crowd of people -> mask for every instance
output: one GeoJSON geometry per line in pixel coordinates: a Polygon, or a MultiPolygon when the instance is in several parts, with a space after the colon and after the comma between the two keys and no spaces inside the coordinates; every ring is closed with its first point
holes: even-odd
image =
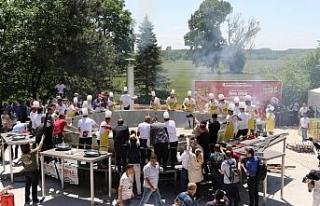
{"type": "MultiPolygon", "coordinates": [[[[91,94],[84,99],[74,92],[72,103],[63,97],[65,86],[61,83],[56,86],[58,95],[54,98],[43,101],[34,100],[30,103],[22,102],[11,102],[3,107],[1,117],[2,132],[14,131],[18,133],[27,131],[36,136],[37,147],[30,149],[30,145],[22,145],[21,150],[26,172],[26,202],[30,201],[30,187],[32,187],[32,202],[37,202],[35,187],[39,178],[39,170],[33,155],[38,150],[47,150],[64,141],[64,132],[66,128],[77,127],[79,134],[78,148],[90,149],[94,140],[98,142],[99,150],[108,151],[109,146],[108,135],[113,134],[116,170],[120,175],[118,196],[120,205],[130,205],[130,200],[134,197],[141,199],[140,206],[145,205],[152,195],[156,205],[163,205],[158,185],[160,168],[164,171],[171,169],[176,169],[177,163],[181,163],[181,172],[180,177],[182,193],[178,195],[175,201],[176,205],[196,205],[202,197],[202,182],[210,181],[215,192],[215,199],[205,205],[221,205],[227,202],[235,206],[239,204],[240,198],[237,183],[230,179],[232,165],[243,169],[248,178],[248,184],[250,205],[258,205],[258,181],[255,176],[257,172],[257,159],[252,148],[247,148],[247,161],[242,161],[237,153],[232,151],[232,145],[222,148],[218,141],[218,133],[223,123],[225,126],[223,140],[227,142],[236,139],[245,139],[247,135],[256,133],[256,121],[260,119],[266,121],[266,131],[272,135],[277,122],[277,110],[279,103],[273,98],[264,108],[253,104],[251,95],[246,95],[242,101],[236,96],[232,102],[227,101],[223,94],[218,95],[217,101],[212,93],[208,94],[208,101],[203,110],[213,116],[211,121],[198,121],[193,115],[198,106],[192,96],[191,90],[187,92],[187,96],[182,104],[182,109],[188,113],[190,127],[194,127],[194,134],[192,138],[186,138],[187,143],[183,151],[178,151],[178,136],[175,121],[170,118],[169,112],[164,112],[163,116],[164,122],[160,122],[156,117],[146,116],[144,121],[138,125],[137,131],[130,131],[123,119],[118,119],[116,125],[111,125],[112,113],[117,109],[130,110],[131,101],[137,98],[128,94],[126,87],[117,104],[112,91],[107,96],[103,91],[94,98],[91,94]],[[105,119],[100,123],[92,119],[89,115],[96,112],[105,112],[105,119]],[[81,115],[79,121],[74,126],[73,117],[81,115]],[[132,188],[135,181],[136,189],[132,188]],[[139,180],[143,176],[143,183],[139,180]],[[65,117],[70,117],[68,121],[65,117]],[[97,138],[92,137],[96,134],[97,138]]],[[[174,89],[166,100],[166,107],[168,111],[176,110],[177,100],[174,89]]],[[[308,121],[302,121],[312,110],[304,105],[298,111],[298,120],[301,114],[300,124],[302,128],[307,127],[308,121]]],[[[160,101],[153,90],[150,99],[150,109],[157,110],[162,108],[160,101]]],[[[17,159],[19,146],[16,146],[13,157],[17,159]]],[[[105,168],[105,162],[101,162],[98,166],[105,168]]],[[[294,116],[296,111],[297,104],[293,104],[294,116]]],[[[46,157],[46,163],[52,160],[46,157]]]]}

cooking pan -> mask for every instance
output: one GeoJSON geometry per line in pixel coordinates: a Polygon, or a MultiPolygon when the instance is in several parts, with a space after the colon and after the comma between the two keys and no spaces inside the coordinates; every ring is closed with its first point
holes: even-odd
{"type": "Polygon", "coordinates": [[[27,137],[24,135],[14,135],[13,137],[12,135],[12,140],[16,141],[25,139],[27,137]]]}
{"type": "Polygon", "coordinates": [[[59,144],[57,144],[55,145],[56,149],[56,151],[66,151],[71,150],[71,145],[67,143],[63,142],[59,144]]]}
{"type": "Polygon", "coordinates": [[[84,151],[85,155],[83,156],[88,157],[99,157],[101,155],[99,151],[97,150],[92,149],[84,151]]]}

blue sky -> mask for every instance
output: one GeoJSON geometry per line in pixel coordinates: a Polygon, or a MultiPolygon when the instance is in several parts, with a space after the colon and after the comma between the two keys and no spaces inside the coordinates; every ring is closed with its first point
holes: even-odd
{"type": "MultiPolygon", "coordinates": [[[[314,48],[318,45],[317,40],[320,39],[320,0],[229,0],[235,13],[241,13],[244,18],[253,18],[260,22],[261,31],[259,32],[255,41],[255,48],[269,48],[278,50],[282,50],[290,48],[314,48]]],[[[188,31],[188,20],[193,12],[198,9],[202,0],[125,0],[126,4],[126,8],[130,10],[135,21],[139,25],[146,13],[152,23],[153,22],[159,45],[161,45],[163,49],[167,46],[171,46],[175,49],[185,48],[183,37],[188,31]]]]}

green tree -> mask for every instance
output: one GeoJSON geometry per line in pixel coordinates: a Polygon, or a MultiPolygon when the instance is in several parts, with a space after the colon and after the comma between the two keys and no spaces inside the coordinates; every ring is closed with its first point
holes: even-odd
{"type": "Polygon", "coordinates": [[[225,20],[228,14],[232,13],[232,8],[229,2],[221,0],[204,0],[201,4],[198,10],[193,13],[188,23],[190,31],[184,36],[185,41],[185,45],[190,47],[190,51],[189,55],[193,62],[196,66],[203,65],[210,67],[214,70],[219,64],[220,60],[220,53],[222,49],[225,44],[225,40],[222,35],[220,27],[225,20]]]}
{"type": "Polygon", "coordinates": [[[165,74],[165,71],[161,65],[162,64],[161,57],[161,49],[158,45],[156,36],[153,31],[154,27],[152,23],[151,23],[146,15],[144,19],[139,28],[139,33],[137,36],[137,46],[138,50],[136,55],[135,78],[135,83],[139,88],[142,95],[148,95],[151,90],[166,90],[168,85],[169,81],[165,74]]]}
{"type": "Polygon", "coordinates": [[[6,99],[13,95],[22,96],[31,96],[35,98],[40,95],[52,93],[57,79],[63,79],[69,85],[73,91],[85,91],[90,92],[105,89],[111,84],[105,79],[110,75],[110,71],[121,68],[120,59],[132,51],[130,43],[131,22],[130,13],[124,9],[124,1],[116,0],[104,0],[96,1],[74,0],[67,1],[61,0],[53,1],[47,0],[35,1],[14,0],[16,1],[0,1],[0,41],[1,87],[0,98],[6,99]]]}

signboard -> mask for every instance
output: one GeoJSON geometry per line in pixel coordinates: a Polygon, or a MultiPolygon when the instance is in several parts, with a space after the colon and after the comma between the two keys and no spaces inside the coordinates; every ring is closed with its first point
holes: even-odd
{"type": "Polygon", "coordinates": [[[208,101],[208,94],[212,92],[217,100],[219,94],[224,94],[225,98],[229,101],[233,101],[234,97],[239,96],[241,101],[245,100],[242,98],[247,95],[251,95],[254,102],[270,101],[272,97],[277,97],[280,101],[282,98],[282,85],[281,81],[266,80],[248,81],[225,81],[203,80],[195,80],[194,83],[195,99],[199,108],[204,108],[204,106],[208,101]]]}
{"type": "MultiPolygon", "coordinates": [[[[65,164],[64,167],[64,182],[67,182],[71,184],[78,185],[79,183],[78,173],[78,169],[76,166],[68,164],[65,164]]],[[[47,164],[46,162],[44,165],[44,171],[46,175],[51,176],[57,179],[62,176],[61,175],[62,169],[60,164],[59,163],[55,163],[51,162],[47,164]],[[59,175],[58,177],[57,171],[58,169],[59,175]]]]}

